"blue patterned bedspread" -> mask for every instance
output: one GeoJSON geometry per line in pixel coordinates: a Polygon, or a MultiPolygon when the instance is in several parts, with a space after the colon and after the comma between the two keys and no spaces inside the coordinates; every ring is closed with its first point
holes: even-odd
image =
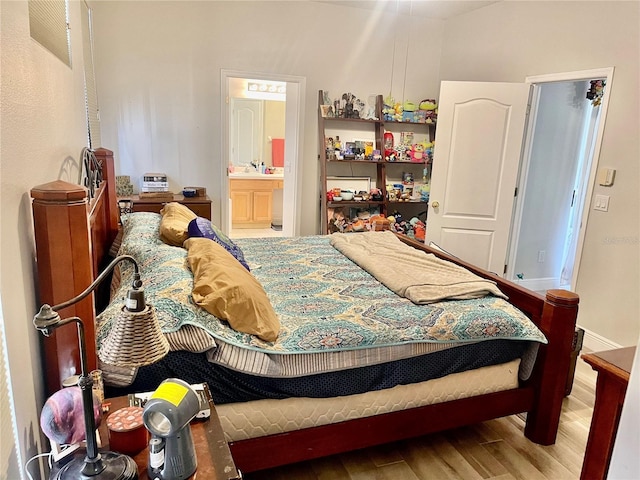
{"type": "MultiPolygon", "coordinates": [[[[147,299],[157,309],[163,332],[174,332],[186,323],[200,326],[216,338],[230,344],[270,354],[329,352],[416,343],[466,343],[489,339],[517,339],[546,343],[545,337],[526,316],[503,299],[491,296],[470,300],[445,301],[426,305],[417,305],[396,295],[332,247],[327,236],[313,236],[293,238],[269,238],[237,240],[254,275],[263,285],[281,321],[281,332],[276,342],[268,343],[252,335],[238,332],[194,304],[191,298],[192,275],[186,263],[186,249],[164,245],[158,238],[159,214],[135,214],[136,222],[129,221],[120,253],[134,256],[139,263],[147,299]]],[[[105,336],[123,303],[132,269],[122,262],[123,280],[113,303],[99,316],[98,345],[105,336]]],[[[410,270],[397,275],[411,275],[410,270]]]]}

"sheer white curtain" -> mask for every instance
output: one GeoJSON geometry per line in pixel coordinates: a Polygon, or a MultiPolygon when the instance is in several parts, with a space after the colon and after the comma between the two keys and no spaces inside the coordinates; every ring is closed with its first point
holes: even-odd
{"type": "Polygon", "coordinates": [[[6,353],[4,327],[4,322],[0,303],[0,432],[2,432],[2,439],[0,442],[0,479],[4,480],[22,478],[22,474],[20,473],[17,443],[17,429],[15,421],[15,417],[6,353]]]}
{"type": "Polygon", "coordinates": [[[93,27],[92,18],[93,12],[83,0],[81,9],[84,70],[85,96],[87,114],[88,134],[88,147],[94,150],[101,147],[101,136],[98,99],[97,92],[97,85],[95,75],[93,47],[93,27]]]}

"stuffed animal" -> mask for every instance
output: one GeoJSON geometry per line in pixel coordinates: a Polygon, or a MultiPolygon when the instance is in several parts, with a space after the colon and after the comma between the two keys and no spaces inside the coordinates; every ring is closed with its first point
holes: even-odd
{"type": "Polygon", "coordinates": [[[426,227],[423,222],[420,222],[415,225],[414,226],[414,236],[416,240],[423,242],[425,241],[426,227]]]}
{"type": "Polygon", "coordinates": [[[356,221],[352,223],[352,230],[355,232],[360,232],[364,231],[365,227],[365,225],[364,221],[359,219],[359,220],[356,221]]]}
{"type": "Polygon", "coordinates": [[[426,141],[421,143],[416,143],[412,145],[408,153],[409,157],[412,162],[423,163],[427,158],[425,153],[426,147],[426,141]]]}
{"type": "Polygon", "coordinates": [[[418,121],[418,117],[417,112],[418,108],[415,103],[406,100],[402,106],[403,111],[402,112],[402,122],[410,122],[415,123],[418,121]]]}
{"type": "Polygon", "coordinates": [[[435,99],[425,99],[420,102],[419,107],[420,114],[421,118],[424,118],[424,123],[434,123],[437,119],[437,105],[435,99]]]}
{"type": "Polygon", "coordinates": [[[421,101],[419,105],[419,109],[422,110],[432,111],[436,109],[437,107],[436,101],[433,99],[426,99],[421,101]]]}
{"type": "Polygon", "coordinates": [[[433,156],[435,144],[435,142],[427,142],[425,145],[425,151],[426,159],[429,163],[433,161],[433,156]]]}
{"type": "Polygon", "coordinates": [[[395,113],[394,105],[395,101],[393,97],[390,95],[383,100],[383,107],[382,111],[383,115],[383,119],[386,121],[393,121],[393,116],[395,113]]]}
{"type": "Polygon", "coordinates": [[[371,217],[370,221],[371,231],[385,231],[390,229],[390,221],[382,215],[378,214],[371,217]]]}
{"type": "Polygon", "coordinates": [[[418,108],[415,103],[412,102],[407,100],[407,101],[404,102],[403,106],[403,110],[408,112],[412,112],[417,110],[418,108]]]}
{"type": "Polygon", "coordinates": [[[397,121],[402,121],[403,112],[403,108],[402,104],[398,103],[397,102],[394,106],[395,113],[394,114],[394,120],[397,121]]]}

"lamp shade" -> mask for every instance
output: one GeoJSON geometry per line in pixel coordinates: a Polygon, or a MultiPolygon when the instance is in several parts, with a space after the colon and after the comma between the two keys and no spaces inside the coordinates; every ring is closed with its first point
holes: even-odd
{"type": "Polygon", "coordinates": [[[151,364],[163,358],[169,352],[169,344],[162,332],[153,305],[147,305],[141,312],[131,312],[124,306],[99,351],[98,356],[102,362],[119,367],[138,367],[151,364]]]}

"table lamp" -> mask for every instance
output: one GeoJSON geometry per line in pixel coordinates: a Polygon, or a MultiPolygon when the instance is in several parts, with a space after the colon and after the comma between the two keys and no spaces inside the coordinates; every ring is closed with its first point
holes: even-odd
{"type": "Polygon", "coordinates": [[[48,337],[54,330],[70,323],[77,323],[80,352],[80,377],[77,385],[81,388],[86,442],[86,455],[75,457],[53,474],[52,479],[134,480],[138,478],[137,466],[131,457],[112,451],[98,451],[95,420],[93,410],[92,376],[88,376],[84,327],[82,320],[78,316],[62,319],[57,312],[80,301],[90,294],[119,263],[126,260],[134,265],[134,277],[131,288],[128,292],[126,304],[102,347],[99,357],[105,362],[119,366],[142,366],[151,364],[163,358],[169,350],[168,342],[162,333],[155,311],[152,306],[145,303],[138,265],[134,258],[128,255],[123,255],[114,259],[87,289],[72,299],[55,306],[44,304],[33,320],[36,329],[48,337]]]}

